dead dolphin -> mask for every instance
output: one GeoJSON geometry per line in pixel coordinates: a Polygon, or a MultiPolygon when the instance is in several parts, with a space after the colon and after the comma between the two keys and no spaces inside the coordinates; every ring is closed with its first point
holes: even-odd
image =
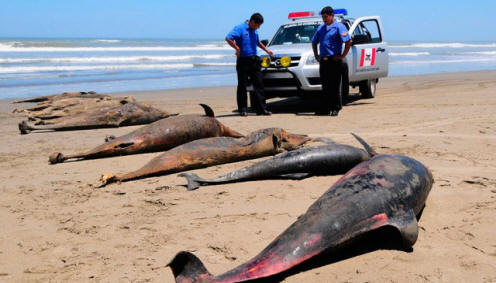
{"type": "Polygon", "coordinates": [[[406,248],[412,248],[418,236],[417,216],[421,212],[433,183],[432,174],[423,164],[409,157],[398,155],[378,155],[367,161],[363,162],[353,168],[340,179],[313,204],[309,208],[305,214],[301,216],[259,254],[247,262],[223,274],[216,276],[210,274],[199,259],[190,252],[179,252],[169,264],[177,282],[239,282],[268,277],[280,273],[324,252],[329,252],[368,232],[387,226],[393,227],[399,231],[406,248]]]}
{"type": "Polygon", "coordinates": [[[57,124],[47,125],[31,126],[25,121],[19,122],[19,129],[21,134],[27,134],[35,130],[48,130],[59,131],[76,130],[102,128],[127,126],[136,125],[148,124],[158,120],[178,114],[171,114],[165,111],[162,111],[142,102],[129,102],[118,106],[101,108],[92,110],[71,116],[61,118],[57,124]]]}
{"type": "Polygon", "coordinates": [[[55,153],[49,156],[49,162],[53,164],[63,162],[69,159],[91,159],[156,151],[160,151],[167,150],[179,145],[195,140],[203,138],[224,136],[236,138],[242,137],[243,135],[230,129],[221,123],[215,118],[213,110],[208,106],[204,104],[199,104],[205,109],[205,115],[183,115],[160,120],[140,128],[128,134],[118,137],[107,137],[105,143],[86,152],[69,155],[64,155],[61,153],[55,153]]]}
{"type": "Polygon", "coordinates": [[[284,150],[292,150],[309,140],[307,136],[292,134],[280,128],[268,128],[253,132],[243,138],[221,137],[215,137],[197,140],[178,146],[164,153],[153,159],[141,168],[135,171],[120,175],[108,174],[102,175],[97,188],[113,182],[119,182],[152,176],[167,174],[216,165],[267,156],[276,154],[284,150]]]}
{"type": "Polygon", "coordinates": [[[73,97],[92,98],[109,97],[108,95],[98,94],[97,93],[93,91],[88,91],[90,92],[65,92],[61,94],[58,94],[46,96],[41,96],[14,101],[13,103],[34,103],[39,102],[52,101],[65,98],[73,97]]]}
{"type": "Polygon", "coordinates": [[[55,124],[60,122],[62,117],[71,116],[96,109],[99,109],[118,106],[131,102],[136,102],[135,98],[131,96],[124,97],[113,97],[91,98],[66,98],[55,101],[52,103],[47,103],[41,106],[24,110],[23,113],[26,113],[29,120],[34,121],[38,121],[42,124],[55,124]]]}
{"type": "Polygon", "coordinates": [[[330,143],[322,146],[309,147],[287,152],[249,166],[212,179],[203,179],[193,173],[182,173],[178,175],[187,179],[187,186],[188,190],[193,190],[203,185],[209,185],[251,180],[277,178],[299,179],[315,175],[321,175],[342,174],[361,162],[368,160],[376,154],[369,146],[365,149],[371,150],[367,152],[363,150],[349,145],[334,143],[330,143]]]}

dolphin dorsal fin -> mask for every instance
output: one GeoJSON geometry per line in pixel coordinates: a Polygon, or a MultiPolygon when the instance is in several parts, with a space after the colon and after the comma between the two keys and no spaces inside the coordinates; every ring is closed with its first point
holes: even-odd
{"type": "Polygon", "coordinates": [[[211,117],[215,117],[214,111],[207,105],[205,104],[199,104],[204,108],[205,114],[206,116],[211,117]]]}

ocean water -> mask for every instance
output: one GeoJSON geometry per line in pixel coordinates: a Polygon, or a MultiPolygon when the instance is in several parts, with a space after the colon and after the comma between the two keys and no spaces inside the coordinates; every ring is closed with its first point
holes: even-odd
{"type": "MultiPolygon", "coordinates": [[[[95,91],[103,93],[197,87],[231,85],[236,85],[235,57],[233,50],[222,40],[203,40],[109,39],[0,39],[0,98],[15,98],[58,93],[69,91],[95,91]]],[[[444,43],[401,43],[389,42],[390,76],[496,69],[496,43],[464,43],[460,42],[444,43]]]]}

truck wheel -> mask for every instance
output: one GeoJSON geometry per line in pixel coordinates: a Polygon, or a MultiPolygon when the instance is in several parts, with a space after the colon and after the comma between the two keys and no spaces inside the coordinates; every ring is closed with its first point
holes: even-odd
{"type": "Polygon", "coordinates": [[[374,98],[375,96],[377,79],[371,79],[369,80],[361,81],[359,85],[359,89],[362,97],[365,98],[374,98]]]}

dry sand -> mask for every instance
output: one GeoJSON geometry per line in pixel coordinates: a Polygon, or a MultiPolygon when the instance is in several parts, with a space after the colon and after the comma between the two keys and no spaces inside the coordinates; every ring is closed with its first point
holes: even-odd
{"type": "MultiPolygon", "coordinates": [[[[139,168],[158,153],[49,165],[47,156],[54,151],[70,153],[91,148],[103,142],[106,134],[122,135],[138,127],[81,131],[36,133],[20,136],[16,124],[23,118],[9,113],[17,106],[0,100],[1,133],[0,175],[3,180],[0,189],[0,282],[72,281],[95,282],[173,282],[173,275],[165,265],[180,250],[193,251],[213,274],[219,274],[242,263],[255,255],[288,226],[337,180],[340,176],[316,177],[299,181],[283,180],[258,181],[205,187],[191,193],[183,187],[185,180],[174,175],[151,178],[95,189],[86,185],[95,181],[101,173],[120,173],[139,168]]],[[[338,259],[334,262],[286,277],[285,282],[496,282],[496,71],[386,78],[379,83],[376,99],[358,100],[345,107],[338,117],[320,117],[282,113],[267,117],[251,116],[246,118],[233,115],[231,111],[235,108],[234,87],[228,87],[132,93],[137,98],[173,112],[201,113],[200,102],[212,105],[221,122],[243,133],[266,127],[281,127],[296,133],[328,137],[340,142],[360,146],[348,133],[357,132],[380,152],[405,154],[421,161],[433,171],[436,180],[420,222],[420,234],[412,252],[386,249],[379,249],[338,259]]],[[[256,162],[252,160],[193,171],[201,176],[218,175],[256,162]]]]}

